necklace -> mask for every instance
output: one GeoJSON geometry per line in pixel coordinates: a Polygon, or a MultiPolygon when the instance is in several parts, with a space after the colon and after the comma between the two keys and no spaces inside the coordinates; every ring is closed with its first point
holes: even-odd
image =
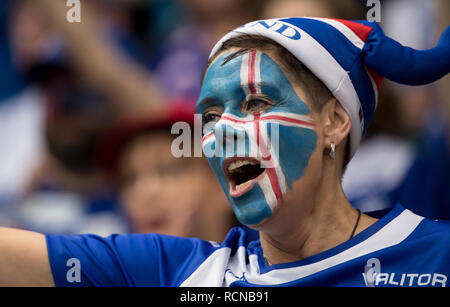
{"type": "Polygon", "coordinates": [[[357,208],[358,216],[356,222],[354,226],[351,234],[349,238],[350,240],[353,237],[357,227],[358,226],[361,214],[361,211],[358,209],[357,208]]]}
{"type": "MultiPolygon", "coordinates": [[[[349,238],[350,240],[354,235],[356,230],[359,223],[359,221],[361,216],[361,212],[358,208],[357,210],[358,214],[357,219],[354,226],[351,234],[349,238]]],[[[263,258],[267,266],[271,266],[271,264],[265,256],[263,256],[263,258]]]]}

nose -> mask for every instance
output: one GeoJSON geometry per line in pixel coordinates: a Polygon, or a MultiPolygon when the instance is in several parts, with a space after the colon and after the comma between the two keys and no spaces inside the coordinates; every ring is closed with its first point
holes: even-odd
{"type": "Polygon", "coordinates": [[[241,127],[236,127],[228,123],[221,123],[220,120],[214,128],[213,132],[218,146],[222,147],[222,150],[226,151],[226,156],[245,156],[247,151],[246,149],[247,139],[248,139],[246,131],[241,127]]]}
{"type": "Polygon", "coordinates": [[[142,170],[142,171],[137,178],[133,186],[133,193],[137,198],[144,199],[148,202],[158,204],[164,196],[164,192],[167,188],[166,181],[162,175],[155,171],[149,170],[142,170]]]}

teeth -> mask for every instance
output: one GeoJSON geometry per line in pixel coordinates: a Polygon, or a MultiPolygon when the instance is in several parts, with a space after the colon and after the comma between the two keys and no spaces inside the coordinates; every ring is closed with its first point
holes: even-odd
{"type": "Polygon", "coordinates": [[[241,190],[245,188],[247,186],[251,184],[251,180],[248,181],[236,186],[236,188],[235,186],[236,190],[241,190]]]}
{"type": "Polygon", "coordinates": [[[244,165],[249,165],[247,164],[254,165],[258,164],[247,160],[238,160],[231,163],[230,164],[228,168],[228,171],[231,172],[236,169],[244,165]]]}

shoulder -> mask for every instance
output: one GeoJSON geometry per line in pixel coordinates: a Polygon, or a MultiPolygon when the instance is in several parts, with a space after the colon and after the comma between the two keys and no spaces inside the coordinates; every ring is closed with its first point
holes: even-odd
{"type": "Polygon", "coordinates": [[[405,243],[415,242],[424,252],[429,252],[450,254],[450,221],[442,220],[433,220],[426,218],[420,216],[410,212],[410,215],[415,216],[420,221],[410,235],[406,238],[405,243]]]}
{"type": "Polygon", "coordinates": [[[450,223],[447,221],[436,221],[425,218],[407,209],[405,209],[400,205],[396,205],[393,209],[380,219],[376,224],[380,225],[381,229],[375,229],[376,233],[369,238],[369,241],[373,243],[380,243],[383,247],[384,251],[387,247],[391,247],[396,251],[400,251],[403,253],[413,253],[417,255],[439,255],[450,254],[450,223]]]}
{"type": "Polygon", "coordinates": [[[450,240],[450,221],[444,220],[434,220],[426,218],[423,218],[423,219],[417,228],[417,233],[421,235],[422,236],[428,236],[435,237],[440,240],[450,240]]]}

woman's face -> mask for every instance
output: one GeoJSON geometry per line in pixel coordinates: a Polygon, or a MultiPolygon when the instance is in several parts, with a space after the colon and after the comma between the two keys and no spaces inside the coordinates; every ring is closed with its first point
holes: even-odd
{"type": "Polygon", "coordinates": [[[300,179],[305,182],[305,172],[318,143],[318,136],[315,130],[315,124],[311,111],[302,96],[300,89],[292,85],[277,62],[268,54],[256,50],[252,50],[223,62],[232,52],[225,52],[213,62],[207,70],[197,107],[197,113],[202,113],[202,122],[204,129],[203,150],[238,218],[243,224],[255,226],[270,218],[283,207],[286,199],[297,198],[298,192],[305,188],[298,188],[300,179]]]}

